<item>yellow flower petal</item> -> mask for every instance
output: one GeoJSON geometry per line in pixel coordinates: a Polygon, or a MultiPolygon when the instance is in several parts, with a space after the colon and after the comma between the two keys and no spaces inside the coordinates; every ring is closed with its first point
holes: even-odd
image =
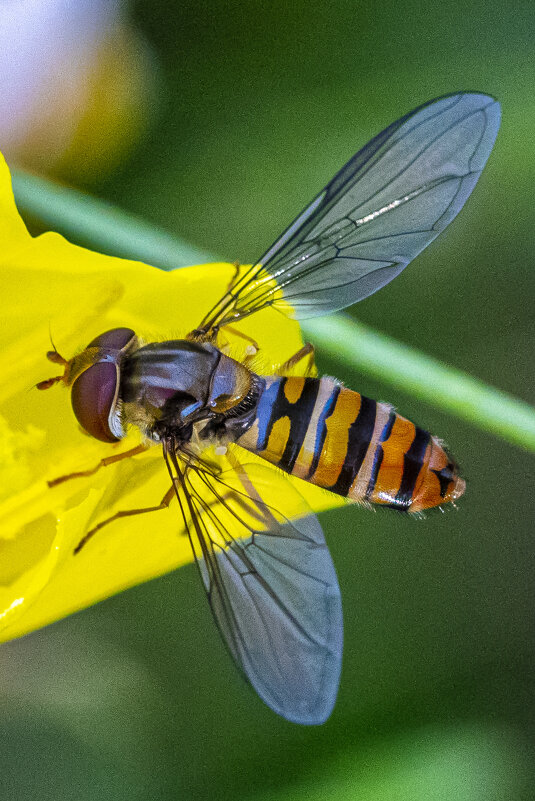
{"type": "MultiPolygon", "coordinates": [[[[140,442],[139,434],[132,433],[117,445],[104,445],[81,432],[73,415],[68,392],[59,386],[42,393],[31,387],[56,372],[44,356],[50,348],[49,330],[60,353],[69,358],[101,332],[116,326],[129,326],[147,341],[179,338],[198,325],[205,312],[223,295],[235,271],[230,264],[203,265],[167,273],[141,263],[105,256],[73,245],[52,232],[32,239],[15,209],[8,168],[0,158],[0,231],[2,238],[3,309],[0,319],[2,385],[0,389],[0,590],[0,639],[14,638],[144,580],[157,576],[193,559],[176,502],[167,509],[145,515],[118,520],[99,532],[76,557],[72,551],[89,529],[118,511],[158,505],[171,484],[159,448],[100,470],[90,478],[74,479],[49,489],[46,480],[95,466],[102,457],[127,450],[140,442]]],[[[270,373],[303,345],[298,325],[274,310],[266,310],[245,319],[239,328],[260,344],[259,371],[270,373]]],[[[316,487],[274,473],[273,487],[266,489],[265,502],[277,505],[289,516],[303,511],[295,508],[295,493],[288,490],[289,499],[284,498],[284,487],[294,485],[315,511],[342,503],[316,487]]],[[[243,356],[248,342],[228,335],[232,356],[243,356]]],[[[228,459],[219,457],[223,469],[231,468],[228,459]]],[[[247,454],[248,463],[256,458],[247,454]]]]}
{"type": "Polygon", "coordinates": [[[31,238],[24,224],[17,211],[14,200],[11,184],[11,180],[8,168],[1,154],[0,155],[0,236],[2,243],[2,252],[3,256],[7,256],[11,249],[16,249],[24,245],[31,238]]]}

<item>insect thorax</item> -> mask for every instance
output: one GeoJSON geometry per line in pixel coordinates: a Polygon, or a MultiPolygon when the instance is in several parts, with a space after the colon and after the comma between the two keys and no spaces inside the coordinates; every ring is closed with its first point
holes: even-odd
{"type": "Polygon", "coordinates": [[[252,424],[264,381],[241,364],[227,356],[211,344],[177,340],[143,346],[127,356],[121,367],[120,412],[123,423],[136,425],[146,437],[155,441],[170,437],[180,443],[188,443],[193,439],[234,441],[252,424]]]}

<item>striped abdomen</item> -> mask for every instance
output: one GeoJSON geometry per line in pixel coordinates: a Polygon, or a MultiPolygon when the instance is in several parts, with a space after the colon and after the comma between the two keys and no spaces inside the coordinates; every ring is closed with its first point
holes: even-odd
{"type": "Polygon", "coordinates": [[[266,387],[259,400],[255,422],[238,441],[239,445],[257,454],[287,472],[358,502],[369,502],[407,511],[415,512],[456,500],[464,491],[465,483],[457,474],[456,467],[437,439],[396,413],[389,405],[371,400],[344,387],[332,378],[273,377],[266,379],[266,387]]]}

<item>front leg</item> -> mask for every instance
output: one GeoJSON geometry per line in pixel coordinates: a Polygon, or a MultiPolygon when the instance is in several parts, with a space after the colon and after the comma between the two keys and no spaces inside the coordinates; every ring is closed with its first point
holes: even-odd
{"type": "Polygon", "coordinates": [[[95,467],[86,470],[73,472],[47,481],[49,488],[52,488],[71,479],[89,477],[93,475],[102,468],[142,453],[148,450],[149,446],[141,444],[130,450],[101,459],[95,467]]]}

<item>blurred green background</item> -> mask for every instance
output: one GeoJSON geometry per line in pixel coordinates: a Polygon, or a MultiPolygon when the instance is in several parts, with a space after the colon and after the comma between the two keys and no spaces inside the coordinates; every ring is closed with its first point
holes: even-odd
{"type": "MultiPolygon", "coordinates": [[[[320,370],[375,398],[393,402],[401,412],[445,439],[463,467],[469,486],[458,512],[431,515],[423,522],[350,508],[323,516],[324,529],[338,572],[345,608],[346,645],[339,699],[331,718],[322,728],[301,728],[276,717],[239,679],[217,635],[193,565],[121,595],[1,649],[1,799],[107,799],[357,799],[365,801],[515,801],[535,799],[533,762],[534,652],[533,607],[533,461],[524,453],[364,376],[349,374],[342,364],[318,355],[320,370]]],[[[422,102],[460,88],[496,95],[503,105],[503,124],[492,156],[472,199],[454,225],[397,280],[353,310],[360,320],[525,400],[533,398],[533,343],[535,130],[535,6],[526,2],[358,2],[354,0],[175,3],[153,0],[131,6],[130,18],[151,44],[154,74],[150,130],[119,168],[90,184],[92,192],[232,261],[256,259],[336,170],[377,131],[422,102]]]]}

